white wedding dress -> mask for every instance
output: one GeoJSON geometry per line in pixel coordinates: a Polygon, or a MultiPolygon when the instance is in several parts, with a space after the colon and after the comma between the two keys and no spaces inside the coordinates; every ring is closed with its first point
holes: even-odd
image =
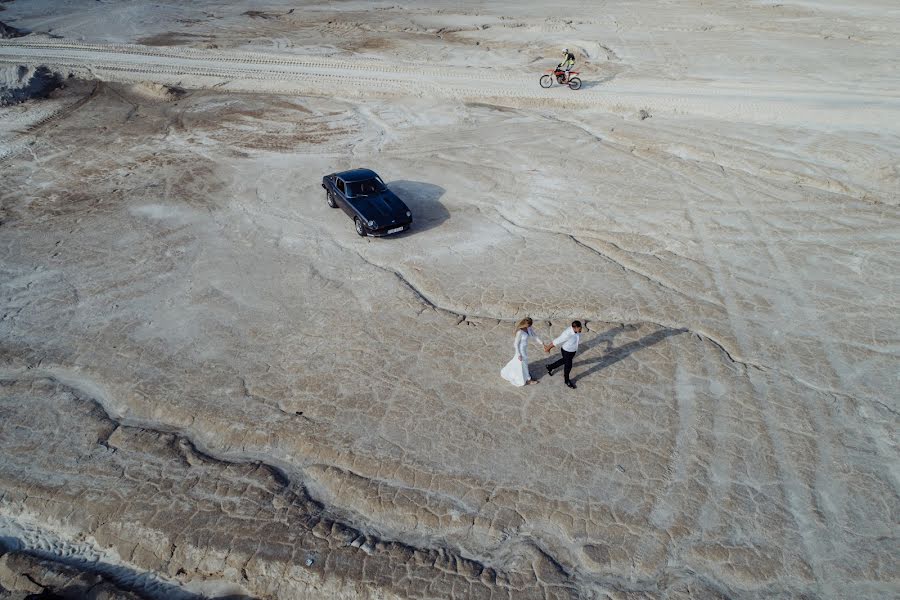
{"type": "Polygon", "coordinates": [[[515,337],[514,346],[515,353],[513,357],[503,368],[500,373],[502,377],[511,383],[516,386],[524,386],[527,381],[531,379],[528,367],[527,346],[529,338],[533,338],[537,343],[542,345],[541,341],[534,332],[532,328],[528,328],[527,332],[522,330],[518,330],[515,337]]]}

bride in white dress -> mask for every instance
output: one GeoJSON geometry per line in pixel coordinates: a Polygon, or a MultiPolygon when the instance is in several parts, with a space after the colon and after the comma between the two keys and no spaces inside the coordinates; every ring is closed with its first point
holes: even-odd
{"type": "Polygon", "coordinates": [[[531,318],[524,318],[516,325],[516,334],[514,344],[515,354],[512,358],[501,371],[501,376],[515,386],[521,386],[539,383],[538,381],[531,379],[528,367],[527,348],[528,339],[533,339],[539,344],[543,346],[543,344],[537,336],[532,328],[533,322],[531,318]]]}

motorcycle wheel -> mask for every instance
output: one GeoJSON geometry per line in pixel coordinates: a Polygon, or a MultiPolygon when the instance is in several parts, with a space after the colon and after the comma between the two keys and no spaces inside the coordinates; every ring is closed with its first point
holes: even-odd
{"type": "Polygon", "coordinates": [[[540,86],[543,88],[547,88],[551,87],[552,83],[552,79],[550,75],[543,75],[540,79],[540,86]]]}
{"type": "Polygon", "coordinates": [[[569,85],[570,89],[575,90],[579,89],[580,88],[582,83],[580,79],[576,77],[572,77],[569,81],[568,85],[569,85]]]}

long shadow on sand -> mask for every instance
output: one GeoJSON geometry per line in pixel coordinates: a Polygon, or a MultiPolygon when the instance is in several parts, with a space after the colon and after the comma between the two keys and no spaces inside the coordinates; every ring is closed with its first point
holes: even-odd
{"type": "Polygon", "coordinates": [[[445,192],[444,188],[430,183],[404,180],[388,182],[388,186],[408,206],[412,214],[413,226],[407,235],[425,231],[438,226],[450,217],[450,214],[439,200],[445,192]]]}
{"type": "MultiPolygon", "coordinates": [[[[611,328],[581,346],[579,355],[587,354],[591,349],[603,343],[607,344],[603,356],[573,362],[572,380],[576,381],[593,374],[614,364],[626,358],[636,351],[651,346],[672,336],[688,332],[690,330],[682,328],[678,329],[662,328],[637,340],[614,348],[611,343],[617,334],[635,329],[634,325],[624,325],[611,328]],[[581,372],[578,368],[590,365],[586,371],[581,372]]],[[[546,373],[545,365],[556,361],[559,357],[559,352],[554,350],[553,355],[541,361],[536,365],[537,369],[533,376],[538,375],[541,379],[546,373]]]]}

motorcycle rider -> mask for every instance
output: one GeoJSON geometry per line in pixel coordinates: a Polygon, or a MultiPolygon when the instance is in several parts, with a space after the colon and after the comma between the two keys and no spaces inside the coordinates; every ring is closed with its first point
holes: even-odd
{"type": "Polygon", "coordinates": [[[565,48],[563,52],[564,56],[564,61],[559,64],[557,68],[565,71],[565,81],[564,83],[569,81],[570,70],[571,70],[575,63],[575,59],[574,54],[570,52],[568,48],[565,48]]]}

